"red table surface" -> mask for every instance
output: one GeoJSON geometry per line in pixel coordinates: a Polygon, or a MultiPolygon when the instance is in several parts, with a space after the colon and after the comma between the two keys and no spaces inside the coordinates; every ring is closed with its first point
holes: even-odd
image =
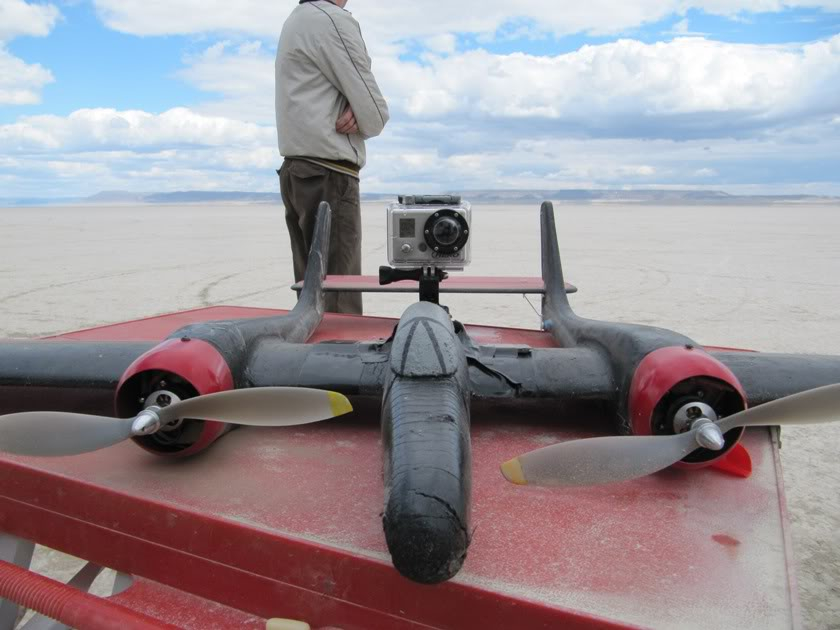
{"type": "MultiPolygon", "coordinates": [[[[505,483],[498,470],[500,462],[542,445],[606,431],[605,423],[582,429],[585,418],[534,417],[508,410],[489,417],[473,415],[473,541],[463,570],[453,581],[433,587],[417,585],[399,576],[391,567],[381,527],[383,496],[378,418],[356,414],[316,425],[283,429],[240,429],[226,436],[207,451],[187,461],[161,459],[128,443],[84,456],[50,459],[5,456],[0,459],[0,530],[47,545],[190,594],[179,600],[178,624],[186,628],[232,627],[227,621],[208,625],[206,606],[196,596],[260,617],[288,617],[305,620],[314,627],[367,628],[591,628],[608,626],[675,628],[775,628],[799,625],[777,443],[768,429],[749,430],[743,441],[753,457],[754,475],[743,481],[712,470],[690,471],[671,469],[638,481],[592,488],[558,489],[521,488],[505,483]]],[[[62,335],[63,339],[156,340],[189,322],[265,315],[273,310],[214,307],[62,335]]],[[[382,338],[390,334],[395,320],[328,315],[312,340],[382,338]]],[[[554,345],[543,332],[483,327],[467,327],[480,343],[526,343],[537,348],[554,345]]],[[[150,615],[165,618],[170,607],[157,600],[145,606],[132,589],[118,597],[150,615]]],[[[143,581],[150,598],[157,592],[143,581]]]]}

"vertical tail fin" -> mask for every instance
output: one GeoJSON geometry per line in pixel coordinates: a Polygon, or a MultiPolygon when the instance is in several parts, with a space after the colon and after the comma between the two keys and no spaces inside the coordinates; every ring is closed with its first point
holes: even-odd
{"type": "Polygon", "coordinates": [[[325,308],[325,301],[323,289],[323,281],[327,274],[330,241],[331,211],[330,204],[324,201],[319,206],[304,278],[304,283],[298,302],[290,313],[285,317],[286,324],[281,335],[286,341],[303,343],[312,335],[322,320],[325,308]]]}
{"type": "Polygon", "coordinates": [[[554,338],[561,347],[572,347],[576,345],[576,338],[569,325],[578,319],[572,310],[568,301],[558,245],[553,205],[550,201],[545,201],[541,207],[541,228],[542,272],[545,289],[542,312],[544,328],[551,333],[554,338]]]}
{"type": "Polygon", "coordinates": [[[329,203],[324,201],[319,204],[313,235],[313,239],[308,256],[306,271],[304,278],[304,285],[301,291],[299,301],[294,310],[317,310],[323,313],[324,308],[323,281],[327,273],[327,267],[329,255],[329,241],[331,222],[331,209],[329,203]]]}
{"type": "Polygon", "coordinates": [[[559,310],[570,309],[566,292],[566,288],[558,245],[553,204],[549,201],[544,201],[541,207],[541,237],[542,275],[545,286],[545,300],[559,310]]]}

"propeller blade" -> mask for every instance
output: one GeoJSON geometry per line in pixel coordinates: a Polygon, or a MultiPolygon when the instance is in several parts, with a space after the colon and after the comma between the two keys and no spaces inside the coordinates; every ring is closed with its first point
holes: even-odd
{"type": "Polygon", "coordinates": [[[629,480],[648,475],[668,467],[679,461],[699,447],[694,430],[680,435],[662,436],[613,436],[570,441],[549,446],[526,453],[503,464],[502,473],[511,482],[520,485],[557,486],[587,486],[629,480]]]}
{"type": "MultiPolygon", "coordinates": [[[[338,393],[312,389],[278,388],[259,388],[222,392],[181,401],[155,412],[163,425],[180,418],[194,418],[218,420],[234,424],[262,426],[290,426],[311,423],[351,412],[352,408],[347,398],[338,393]]],[[[133,436],[154,432],[160,427],[154,414],[132,418],[117,418],[61,412],[27,412],[0,416],[0,451],[21,455],[60,456],[81,454],[114,445],[133,436]]]]}
{"type": "MultiPolygon", "coordinates": [[[[569,486],[592,485],[633,479],[659,471],[679,461],[699,447],[695,430],[678,435],[661,436],[606,437],[572,441],[550,446],[524,454],[503,464],[502,472],[509,481],[521,485],[560,485],[569,486]]],[[[840,383],[806,391],[739,412],[715,423],[722,433],[741,426],[765,426],[822,423],[840,420],[840,383]]]]}
{"type": "Polygon", "coordinates": [[[345,395],[317,389],[278,387],[264,387],[226,391],[184,400],[164,408],[158,412],[162,422],[166,424],[180,418],[191,418],[217,420],[233,424],[256,426],[292,426],[312,423],[348,413],[353,409],[345,395]]]}
{"type": "Polygon", "coordinates": [[[834,384],[798,393],[739,412],[721,420],[717,424],[723,433],[733,428],[741,426],[765,426],[825,423],[840,420],[840,384],[834,384]]]}
{"type": "Polygon", "coordinates": [[[134,418],[124,419],[82,414],[55,412],[25,412],[0,417],[0,451],[19,455],[56,456],[75,455],[93,451],[116,444],[131,437],[134,418]]]}

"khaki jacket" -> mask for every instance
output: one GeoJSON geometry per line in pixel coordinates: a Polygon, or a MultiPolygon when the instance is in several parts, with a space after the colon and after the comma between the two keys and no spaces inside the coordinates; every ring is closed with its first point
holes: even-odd
{"type": "Polygon", "coordinates": [[[389,119],[388,108],[371,71],[371,62],[358,24],[349,12],[325,0],[318,0],[297,5],[286,21],[281,32],[275,66],[276,80],[276,111],[279,149],[282,156],[304,156],[351,163],[363,167],[366,161],[365,139],[379,135],[389,119]],[[348,103],[353,109],[359,130],[359,134],[339,134],[335,129],[336,121],[348,103]]]}

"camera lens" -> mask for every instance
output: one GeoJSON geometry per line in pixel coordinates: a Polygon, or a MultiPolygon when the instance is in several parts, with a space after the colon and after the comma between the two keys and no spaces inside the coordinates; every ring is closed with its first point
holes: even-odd
{"type": "Polygon", "coordinates": [[[430,213],[422,229],[423,237],[426,244],[434,253],[435,257],[457,257],[462,255],[469,238],[469,222],[458,210],[447,208],[441,208],[430,213]]]}
{"type": "Polygon", "coordinates": [[[449,217],[444,217],[435,222],[432,228],[432,235],[435,241],[442,246],[447,247],[453,245],[461,237],[462,231],[461,225],[454,219],[449,217]]]}

